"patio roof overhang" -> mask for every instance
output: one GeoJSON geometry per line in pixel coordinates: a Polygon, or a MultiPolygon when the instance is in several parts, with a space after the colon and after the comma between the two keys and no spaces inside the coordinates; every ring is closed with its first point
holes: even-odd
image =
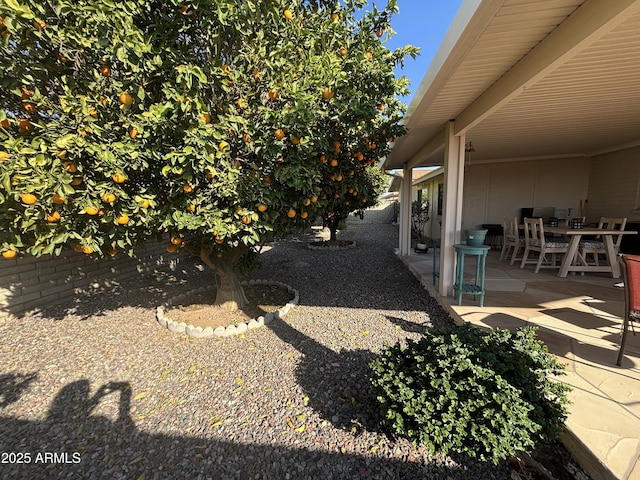
{"type": "Polygon", "coordinates": [[[640,0],[465,0],[410,105],[404,121],[409,133],[397,140],[382,167],[388,169],[443,165],[447,123],[454,119],[454,135],[465,135],[474,145],[473,163],[542,157],[559,158],[590,155],[640,143],[640,0]]]}

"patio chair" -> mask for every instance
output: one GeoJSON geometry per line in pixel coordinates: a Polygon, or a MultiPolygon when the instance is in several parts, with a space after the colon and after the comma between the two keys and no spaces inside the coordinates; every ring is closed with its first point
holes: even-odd
{"type": "MultiPolygon", "coordinates": [[[[580,242],[580,255],[586,262],[588,253],[592,255],[594,260],[595,265],[599,265],[599,254],[605,254],[605,247],[603,239],[599,236],[594,239],[585,239],[580,242]]],[[[601,217],[598,226],[599,229],[617,230],[624,231],[627,222],[627,218],[623,218],[601,217]]],[[[618,254],[623,235],[621,234],[613,237],[614,245],[614,250],[616,255],[618,254]]]]}
{"type": "Polygon", "coordinates": [[[542,218],[524,218],[525,240],[525,249],[520,266],[522,269],[527,262],[530,252],[538,252],[538,257],[536,265],[535,273],[538,273],[540,268],[559,268],[560,264],[556,260],[556,254],[564,254],[568,252],[569,244],[565,239],[558,239],[546,240],[545,236],[542,218]],[[547,260],[546,255],[551,253],[551,260],[547,260]],[[543,262],[549,263],[543,266],[543,262]]]}
{"type": "Polygon", "coordinates": [[[621,367],[628,332],[630,328],[635,336],[633,323],[639,321],[640,317],[640,255],[633,255],[621,254],[619,258],[624,285],[625,297],[625,308],[622,327],[620,346],[616,364],[621,367]]]}
{"type": "Polygon", "coordinates": [[[524,238],[520,236],[517,217],[505,218],[503,221],[503,240],[502,248],[499,260],[507,259],[511,256],[510,264],[513,265],[516,259],[518,253],[524,245],[524,238]]]}

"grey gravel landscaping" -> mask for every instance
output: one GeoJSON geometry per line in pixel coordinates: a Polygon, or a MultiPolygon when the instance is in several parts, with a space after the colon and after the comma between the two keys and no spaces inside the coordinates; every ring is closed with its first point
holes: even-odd
{"type": "Polygon", "coordinates": [[[421,448],[389,436],[380,428],[378,410],[366,379],[369,361],[386,346],[407,338],[418,338],[425,329],[453,322],[394,254],[398,229],[391,225],[353,224],[339,238],[356,241],[357,248],[334,251],[309,250],[307,243],[319,239],[318,228],[277,242],[262,255],[263,267],[248,278],[281,281],[299,291],[299,302],[284,318],[235,336],[198,339],[163,328],[156,320],[156,307],[176,295],[213,284],[213,275],[194,260],[184,260],[176,270],[144,275],[100,293],[78,297],[76,301],[6,322],[0,330],[0,479],[53,478],[140,479],[510,479],[507,465],[482,464],[465,457],[430,456],[421,448]]]}

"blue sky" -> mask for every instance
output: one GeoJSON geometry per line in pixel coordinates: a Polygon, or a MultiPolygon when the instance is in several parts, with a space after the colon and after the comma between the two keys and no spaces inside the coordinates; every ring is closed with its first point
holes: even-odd
{"type": "MultiPolygon", "coordinates": [[[[407,76],[411,82],[411,95],[418,89],[419,85],[443,39],[460,5],[463,0],[398,0],[397,2],[400,12],[392,17],[391,25],[396,34],[385,45],[391,50],[404,45],[410,44],[421,48],[420,55],[414,60],[410,58],[406,60],[404,69],[396,74],[407,76]]],[[[380,9],[386,5],[386,0],[372,0],[380,9]]],[[[402,99],[408,105],[412,99],[410,95],[402,99]]]]}

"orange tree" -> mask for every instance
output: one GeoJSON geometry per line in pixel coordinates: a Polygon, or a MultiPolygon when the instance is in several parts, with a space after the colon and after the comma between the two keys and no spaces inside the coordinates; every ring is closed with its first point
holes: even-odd
{"type": "Polygon", "coordinates": [[[399,121],[403,108],[395,98],[406,90],[405,79],[396,79],[392,68],[417,49],[408,46],[391,52],[380,41],[396,8],[393,0],[384,9],[362,12],[363,0],[323,1],[141,0],[122,2],[95,0],[4,0],[0,5],[0,237],[3,256],[57,254],[68,247],[96,256],[128,252],[148,240],[169,235],[168,251],[186,248],[220,274],[216,303],[232,309],[247,302],[235,271],[254,264],[256,247],[269,238],[306,225],[328,207],[327,167],[322,157],[355,163],[345,174],[361,177],[364,163],[378,159],[388,151],[387,139],[403,133],[399,121]],[[366,161],[352,155],[367,150],[366,161]]]}

